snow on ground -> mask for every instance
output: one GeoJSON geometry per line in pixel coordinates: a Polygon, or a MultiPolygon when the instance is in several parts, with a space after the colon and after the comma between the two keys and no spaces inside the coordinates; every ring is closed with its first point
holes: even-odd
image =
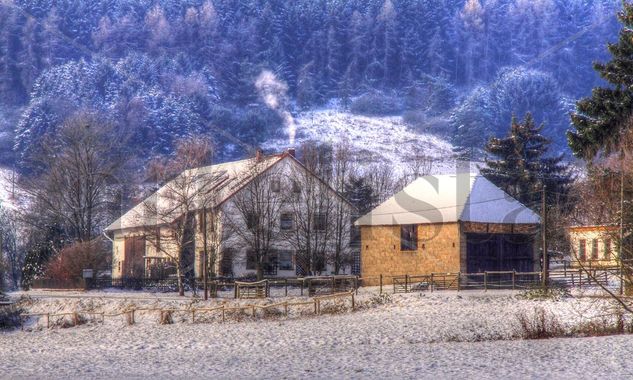
{"type": "MultiPolygon", "coordinates": [[[[217,322],[192,324],[180,321],[172,325],[158,325],[156,315],[145,315],[133,326],[126,326],[122,319],[107,319],[105,324],[25,332],[19,331],[0,333],[0,373],[13,377],[143,377],[154,376],[159,378],[196,376],[228,378],[420,378],[595,378],[603,376],[610,378],[630,378],[633,374],[633,336],[561,339],[530,341],[518,340],[518,314],[530,315],[540,307],[555,315],[568,327],[587,321],[588,317],[600,315],[610,306],[607,301],[588,298],[565,298],[558,300],[532,300],[517,298],[517,294],[509,291],[482,291],[397,294],[390,296],[392,302],[380,304],[373,290],[362,289],[357,302],[365,307],[355,312],[346,311],[315,317],[308,313],[304,316],[279,317],[256,320],[244,318],[239,322],[231,318],[225,323],[217,322]]],[[[88,292],[89,298],[56,298],[37,293],[31,301],[25,302],[31,312],[88,308],[107,311],[118,310],[125,306],[187,306],[192,299],[177,300],[172,294],[165,297],[148,294],[88,292]]],[[[276,299],[257,302],[280,301],[276,299]]]]}
{"type": "MultiPolygon", "coordinates": [[[[360,161],[365,164],[380,162],[393,163],[395,168],[402,169],[410,159],[410,155],[416,152],[432,158],[436,161],[430,174],[445,174],[456,173],[456,163],[453,152],[453,146],[445,140],[435,135],[414,132],[407,127],[400,116],[382,117],[370,117],[352,114],[339,111],[334,108],[304,112],[296,117],[297,131],[297,145],[306,140],[335,143],[347,140],[354,150],[360,152],[360,161]]],[[[288,147],[288,140],[272,140],[263,145],[265,149],[282,150],[288,147]]],[[[476,163],[472,163],[470,170],[476,170],[476,163]]]]}

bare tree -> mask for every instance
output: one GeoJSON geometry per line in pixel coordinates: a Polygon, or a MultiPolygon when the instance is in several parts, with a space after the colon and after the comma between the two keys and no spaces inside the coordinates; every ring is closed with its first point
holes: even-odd
{"type": "Polygon", "coordinates": [[[174,155],[170,158],[155,161],[152,165],[150,171],[155,178],[162,179],[165,183],[159,190],[142,203],[145,221],[144,232],[147,244],[157,253],[157,259],[168,257],[175,266],[178,283],[179,294],[184,296],[184,279],[186,273],[191,273],[195,261],[196,213],[213,204],[217,194],[215,186],[218,182],[220,175],[201,167],[209,164],[212,153],[211,143],[207,139],[197,138],[186,138],[177,142],[174,155]]]}
{"type": "Polygon", "coordinates": [[[38,205],[37,218],[48,218],[58,220],[62,223],[62,227],[72,241],[88,241],[95,236],[110,217],[116,205],[116,198],[111,190],[118,182],[117,175],[124,163],[120,148],[121,141],[125,136],[93,114],[83,112],[76,115],[64,122],[55,138],[48,138],[44,143],[38,158],[39,174],[21,179],[21,193],[30,198],[30,203],[38,205]]]}
{"type": "MultiPolygon", "coordinates": [[[[18,228],[16,215],[11,210],[0,207],[0,266],[4,266],[4,275],[13,289],[17,289],[20,283],[22,268],[24,264],[24,253],[18,248],[18,228]]],[[[3,282],[3,276],[0,274],[0,282],[3,282]]]]}
{"type": "MultiPolygon", "coordinates": [[[[338,202],[335,202],[333,211],[333,251],[328,261],[332,263],[334,272],[337,275],[347,265],[351,264],[353,260],[352,254],[354,252],[350,246],[350,242],[352,229],[352,220],[356,215],[352,213],[353,207],[341,198],[338,202]]],[[[332,188],[339,194],[344,194],[346,190],[346,186],[350,178],[356,174],[356,170],[352,149],[348,143],[345,142],[334,145],[332,165],[332,188]]]]}
{"type": "Polygon", "coordinates": [[[322,154],[317,146],[310,144],[305,144],[301,147],[302,155],[302,162],[306,170],[295,168],[292,172],[291,177],[293,189],[289,202],[294,217],[295,227],[290,233],[289,240],[297,251],[296,263],[305,274],[312,275],[322,273],[326,268],[327,252],[332,251],[335,233],[334,225],[336,209],[336,205],[340,200],[333,196],[328,184],[322,178],[328,178],[331,171],[327,157],[322,154]]]}
{"type": "Polygon", "coordinates": [[[402,187],[398,188],[398,185],[394,179],[393,167],[385,163],[381,164],[374,164],[365,171],[364,175],[367,179],[367,181],[373,190],[377,198],[378,203],[380,203],[392,196],[396,192],[403,188],[402,187]]]}
{"type": "Polygon", "coordinates": [[[224,210],[225,219],[228,228],[233,235],[236,246],[247,251],[246,260],[254,263],[258,281],[263,278],[265,265],[274,260],[275,246],[282,232],[280,224],[281,216],[286,201],[285,196],[287,184],[278,167],[269,168],[261,163],[259,159],[255,157],[249,165],[246,176],[251,181],[234,196],[229,208],[224,210]]]}

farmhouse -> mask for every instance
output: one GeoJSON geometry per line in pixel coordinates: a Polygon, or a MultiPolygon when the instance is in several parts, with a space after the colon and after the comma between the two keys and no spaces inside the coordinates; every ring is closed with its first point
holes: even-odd
{"type": "Polygon", "coordinates": [[[619,238],[620,227],[612,225],[593,225],[591,226],[573,226],[568,228],[568,232],[571,246],[571,265],[577,267],[581,265],[591,267],[612,267],[618,265],[617,258],[618,254],[616,244],[619,238]]]}
{"type": "Polygon", "coordinates": [[[105,230],[113,241],[112,278],[161,278],[176,275],[175,270],[180,260],[182,276],[201,277],[206,256],[210,275],[238,277],[259,275],[287,277],[298,275],[330,273],[350,273],[354,257],[358,260],[358,245],[351,244],[354,207],[303,164],[295,158],[294,148],[283,153],[266,156],[259,152],[254,158],[187,170],[164,185],[148,198],[124,214],[105,230]]]}
{"type": "Polygon", "coordinates": [[[361,229],[361,274],[366,283],[374,284],[379,275],[391,276],[407,274],[454,273],[460,272],[475,273],[486,271],[533,271],[539,261],[536,240],[540,219],[534,212],[510,196],[479,174],[464,173],[464,174],[420,177],[389,199],[355,222],[361,229]]]}

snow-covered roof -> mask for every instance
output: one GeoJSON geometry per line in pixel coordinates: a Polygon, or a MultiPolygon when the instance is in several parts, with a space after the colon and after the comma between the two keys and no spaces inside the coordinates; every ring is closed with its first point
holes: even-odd
{"type": "Polygon", "coordinates": [[[480,174],[470,173],[451,175],[423,176],[419,178],[367,214],[358,219],[355,224],[360,226],[373,225],[389,225],[442,223],[462,221],[488,223],[529,224],[537,224],[541,222],[538,215],[496,186],[480,174]]]}
{"type": "Polygon", "coordinates": [[[207,207],[213,207],[221,204],[229,198],[255,177],[257,173],[261,173],[290,155],[287,153],[275,155],[264,156],[258,161],[254,158],[191,169],[184,172],[164,185],[142,202],[135,206],[106,228],[105,231],[109,231],[158,225],[175,220],[179,217],[178,208],[173,206],[170,193],[183,190],[184,186],[178,185],[178,181],[184,178],[196,178],[190,181],[193,183],[189,187],[193,198],[197,197],[202,186],[207,190],[213,190],[217,195],[207,207]],[[147,214],[154,211],[154,207],[160,210],[160,218],[149,216],[147,214]],[[155,202],[157,206],[146,207],[148,202],[155,202]],[[173,207],[173,215],[170,215],[169,207],[173,207]],[[199,178],[200,185],[196,185],[195,180],[199,178]]]}

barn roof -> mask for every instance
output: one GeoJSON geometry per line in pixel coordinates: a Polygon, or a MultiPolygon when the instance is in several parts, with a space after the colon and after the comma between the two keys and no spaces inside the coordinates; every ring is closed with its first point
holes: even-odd
{"type": "Polygon", "coordinates": [[[221,204],[242,188],[256,176],[290,155],[286,153],[274,155],[264,156],[258,160],[254,158],[191,169],[185,171],[162,186],[154,193],[124,214],[105,229],[106,232],[130,228],[135,228],[163,224],[169,219],[175,220],[180,216],[176,207],[173,211],[173,215],[169,216],[169,207],[174,205],[170,202],[171,194],[175,191],[181,191],[185,187],[177,181],[186,181],[186,178],[193,178],[190,188],[192,198],[198,197],[195,201],[201,202],[198,196],[201,187],[215,192],[215,199],[205,206],[210,208],[221,204]],[[159,218],[146,215],[155,207],[161,210],[159,218]],[[155,202],[159,206],[145,206],[148,202],[155,202]]]}
{"type": "Polygon", "coordinates": [[[356,221],[357,226],[444,223],[462,221],[488,223],[530,224],[541,223],[538,215],[496,186],[480,174],[472,173],[461,173],[456,175],[441,175],[420,177],[396,194],[356,221]]]}

